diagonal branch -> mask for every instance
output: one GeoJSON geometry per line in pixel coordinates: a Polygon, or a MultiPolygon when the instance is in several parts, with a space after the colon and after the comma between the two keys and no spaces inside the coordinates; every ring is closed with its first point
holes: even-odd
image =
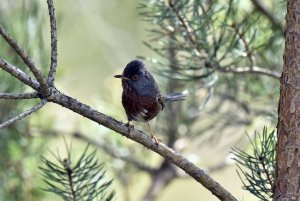
{"type": "Polygon", "coordinates": [[[40,84],[34,79],[29,76],[18,68],[4,60],[0,58],[0,68],[1,68],[19,80],[25,84],[31,87],[37,91],[39,90],[40,84]]]}
{"type": "Polygon", "coordinates": [[[45,105],[47,101],[46,100],[42,100],[41,102],[32,108],[17,116],[4,122],[0,124],[0,129],[5,127],[9,126],[17,121],[22,119],[31,114],[35,112],[41,108],[45,105]]]}
{"type": "Polygon", "coordinates": [[[250,69],[253,69],[255,59],[253,55],[253,53],[244,35],[245,35],[245,32],[240,32],[239,27],[234,24],[233,26],[232,26],[236,33],[237,34],[244,45],[245,50],[250,63],[250,69]]]}
{"type": "Polygon", "coordinates": [[[42,93],[46,95],[49,94],[49,89],[47,86],[45,79],[42,74],[42,73],[35,63],[31,60],[27,53],[20,47],[14,39],[9,36],[9,35],[1,25],[0,26],[0,33],[2,36],[12,48],[20,57],[23,61],[29,68],[30,70],[34,75],[37,80],[40,84],[41,90],[42,93]]]}
{"type": "Polygon", "coordinates": [[[187,37],[190,43],[193,47],[195,52],[196,52],[199,57],[200,55],[201,50],[200,52],[199,42],[197,38],[197,36],[192,28],[188,23],[186,19],[181,15],[174,4],[173,0],[168,0],[168,3],[170,7],[173,11],[178,19],[180,23],[183,28],[187,33],[187,37]]]}
{"type": "MultiPolygon", "coordinates": [[[[215,181],[207,174],[202,170],[195,165],[180,154],[176,152],[172,149],[163,144],[156,145],[149,136],[138,130],[133,130],[130,132],[128,132],[128,127],[123,123],[118,121],[111,117],[97,111],[73,98],[66,95],[62,93],[55,88],[51,87],[53,88],[49,88],[50,95],[46,97],[47,101],[53,102],[71,110],[97,123],[117,132],[118,133],[139,143],[152,150],[171,162],[183,170],[197,181],[209,190],[216,196],[222,200],[237,200],[225,189],[221,185],[215,181]]],[[[16,78],[22,80],[26,80],[30,84],[39,86],[39,84],[34,81],[24,73],[17,68],[13,66],[9,65],[10,68],[6,69],[7,65],[1,66],[1,61],[5,61],[0,59],[0,66],[16,77],[16,78]],[[21,73],[19,77],[19,70],[21,73]]],[[[4,123],[0,125],[0,129],[1,128],[5,127],[27,116],[36,111],[43,106],[47,102],[44,99],[42,102],[33,108],[4,123]]]]}
{"type": "Polygon", "coordinates": [[[53,84],[55,77],[57,65],[57,54],[58,56],[57,49],[57,28],[56,23],[55,10],[53,2],[53,0],[47,0],[48,7],[50,20],[51,39],[51,61],[50,68],[47,80],[47,84],[50,86],[53,86],[53,84]]]}
{"type": "Polygon", "coordinates": [[[257,9],[266,17],[268,18],[275,28],[283,33],[283,31],[284,29],[282,24],[279,19],[277,19],[273,13],[272,13],[270,9],[268,9],[266,5],[265,6],[264,1],[260,0],[251,0],[252,3],[256,8],[257,9]]]}
{"type": "Polygon", "coordinates": [[[131,132],[128,132],[128,126],[122,123],[111,117],[97,111],[73,98],[68,96],[53,88],[51,95],[47,97],[48,101],[58,104],[75,112],[97,123],[117,132],[118,133],[139,143],[157,153],[177,166],[183,170],[210,191],[217,197],[222,200],[229,201],[238,200],[232,196],[230,192],[229,192],[202,170],[195,165],[184,157],[179,153],[168,147],[162,143],[158,144],[158,145],[152,141],[151,137],[138,130],[131,130],[131,132]]]}
{"type": "MultiPolygon", "coordinates": [[[[41,101],[40,103],[31,109],[7,121],[0,125],[0,128],[5,127],[33,113],[45,105],[47,101],[58,104],[70,110],[118,133],[131,139],[136,142],[141,144],[155,152],[183,170],[210,191],[218,198],[225,201],[238,200],[229,192],[202,170],[195,165],[180,154],[162,143],[158,144],[154,143],[151,137],[138,130],[133,129],[128,133],[128,126],[111,117],[97,111],[73,98],[66,95],[56,89],[53,85],[53,83],[48,86],[40,71],[27,55],[24,50],[20,48],[14,40],[8,35],[4,29],[0,25],[0,33],[28,66],[38,81],[26,75],[26,74],[16,67],[1,59],[0,60],[0,67],[23,82],[27,85],[33,87],[37,92],[41,92],[47,98],[41,101]]],[[[48,0],[48,4],[51,28],[51,65],[47,82],[53,82],[56,69],[56,59],[57,55],[56,44],[56,32],[54,12],[54,8],[52,0],[48,0]]],[[[191,35],[195,47],[197,50],[197,40],[191,35]]],[[[185,19],[182,18],[181,21],[185,23],[185,19]]]]}
{"type": "Polygon", "coordinates": [[[39,96],[37,92],[33,92],[31,93],[0,93],[0,99],[26,99],[39,98],[39,96]]]}

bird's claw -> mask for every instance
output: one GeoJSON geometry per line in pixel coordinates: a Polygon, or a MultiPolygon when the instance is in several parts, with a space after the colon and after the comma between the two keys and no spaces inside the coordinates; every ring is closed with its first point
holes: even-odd
{"type": "Polygon", "coordinates": [[[162,142],[162,140],[158,138],[153,135],[151,135],[151,137],[157,146],[158,146],[158,144],[162,142]]]}
{"type": "Polygon", "coordinates": [[[133,129],[134,131],[134,125],[133,125],[128,122],[125,124],[128,128],[128,133],[130,134],[133,129]]]}

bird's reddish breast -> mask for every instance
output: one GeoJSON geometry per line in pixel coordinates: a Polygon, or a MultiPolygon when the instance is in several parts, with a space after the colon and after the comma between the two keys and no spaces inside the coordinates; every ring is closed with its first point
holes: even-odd
{"type": "Polygon", "coordinates": [[[132,91],[132,93],[123,93],[122,96],[122,103],[126,113],[129,121],[133,120],[143,122],[148,121],[154,118],[161,110],[161,105],[158,101],[156,97],[156,99],[148,96],[140,96],[142,95],[137,96],[137,94],[132,91]]]}

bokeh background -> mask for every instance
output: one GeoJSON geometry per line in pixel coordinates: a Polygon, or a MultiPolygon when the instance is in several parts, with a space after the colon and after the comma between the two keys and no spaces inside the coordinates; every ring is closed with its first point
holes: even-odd
{"type": "MultiPolygon", "coordinates": [[[[244,150],[249,148],[246,132],[252,137],[255,131],[261,131],[264,125],[275,128],[279,83],[268,77],[224,75],[220,74],[218,84],[214,85],[214,93],[201,82],[186,82],[161,75],[159,63],[151,62],[159,56],[145,45],[145,41],[151,43],[151,35],[149,31],[154,25],[144,20],[138,8],[140,0],[64,0],[55,2],[58,27],[58,70],[55,85],[59,90],[104,113],[124,122],[127,120],[121,104],[121,96],[122,90],[120,80],[114,79],[113,75],[121,73],[128,62],[139,57],[150,58],[145,60],[164,94],[173,89],[181,91],[188,90],[190,95],[187,101],[168,106],[159,117],[150,123],[163,142],[168,142],[169,128],[178,134],[172,146],[200,167],[208,171],[212,177],[239,199],[253,201],[258,200],[254,196],[242,189],[242,183],[236,171],[237,167],[232,159],[231,148],[236,146],[244,150]],[[180,121],[186,117],[193,116],[193,121],[186,120],[180,121]],[[224,83],[233,84],[232,88],[226,88],[224,83]]],[[[40,156],[51,157],[50,150],[65,156],[66,152],[62,136],[66,137],[67,142],[73,141],[73,152],[79,156],[88,141],[74,137],[74,133],[78,133],[94,141],[104,144],[121,153],[130,156],[151,167],[159,167],[163,161],[161,157],[140,145],[55,104],[50,103],[36,113],[8,128],[0,129],[0,200],[12,201],[19,200],[58,200],[58,197],[42,190],[44,183],[38,167],[41,163],[40,156]]],[[[46,74],[50,61],[50,33],[46,1],[29,0],[0,0],[0,22],[29,53],[40,66],[46,74]]],[[[116,201],[138,201],[143,199],[152,183],[151,176],[148,172],[142,171],[134,165],[112,156],[100,147],[94,146],[98,150],[97,155],[104,164],[107,171],[107,177],[115,179],[112,186],[116,192],[116,201]]],[[[211,201],[219,200],[198,183],[181,172],[181,176],[172,180],[157,195],[157,201],[193,201],[200,200],[211,201]]],[[[275,31],[267,34],[263,40],[267,41],[270,36],[275,37],[273,47],[269,52],[265,51],[264,59],[259,60],[263,64],[281,66],[283,40],[281,35],[275,31]]],[[[1,121],[12,117],[37,102],[28,101],[0,100],[0,117],[1,121]]],[[[31,91],[0,70],[0,92],[12,92],[31,91]]],[[[30,73],[1,38],[0,43],[0,56],[30,73]]],[[[255,9],[251,1],[243,1],[238,4],[242,10],[251,12],[255,9]]],[[[266,1],[267,5],[275,11],[284,9],[284,5],[275,8],[276,2],[266,1]]],[[[147,132],[143,124],[135,123],[137,128],[147,132]]],[[[262,27],[266,26],[267,21],[261,17],[262,27]]],[[[284,12],[278,14],[278,19],[283,19],[284,12]]]]}

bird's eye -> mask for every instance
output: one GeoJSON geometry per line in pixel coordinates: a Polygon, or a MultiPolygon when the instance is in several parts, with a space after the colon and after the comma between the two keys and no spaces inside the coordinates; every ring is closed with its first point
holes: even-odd
{"type": "Polygon", "coordinates": [[[137,75],[133,75],[132,78],[132,80],[138,80],[139,78],[139,76],[137,75]]]}

